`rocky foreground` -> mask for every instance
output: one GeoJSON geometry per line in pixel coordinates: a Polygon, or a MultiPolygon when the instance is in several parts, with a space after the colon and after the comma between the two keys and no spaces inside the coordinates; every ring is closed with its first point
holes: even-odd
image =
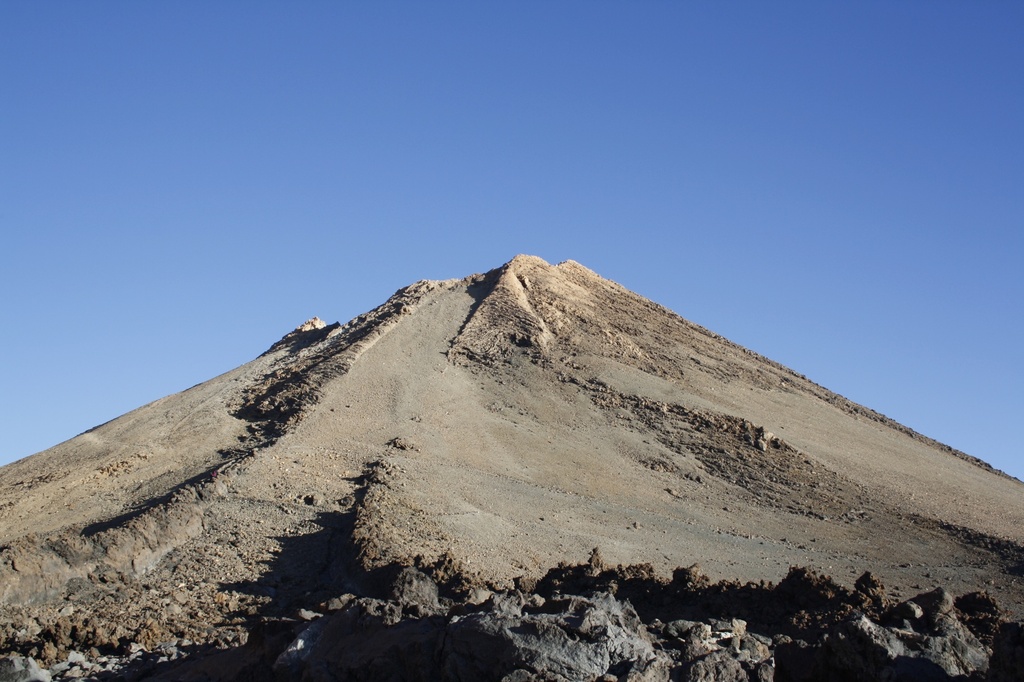
{"type": "Polygon", "coordinates": [[[515,589],[495,592],[474,585],[448,563],[392,568],[374,575],[375,595],[344,594],[284,615],[253,615],[227,636],[211,627],[204,643],[183,639],[154,642],[150,632],[123,632],[102,642],[86,617],[29,633],[29,624],[19,632],[7,627],[8,645],[18,651],[0,660],[0,682],[84,678],[110,680],[631,680],[739,681],[880,680],[1024,680],[1024,624],[1006,621],[994,600],[983,591],[955,597],[940,587],[906,600],[892,599],[869,572],[850,589],[810,570],[795,568],[779,584],[723,582],[713,583],[696,567],[677,569],[671,579],[659,578],[648,565],[607,567],[596,548],[587,563],[550,570],[541,580],[521,579],[515,589]]]}

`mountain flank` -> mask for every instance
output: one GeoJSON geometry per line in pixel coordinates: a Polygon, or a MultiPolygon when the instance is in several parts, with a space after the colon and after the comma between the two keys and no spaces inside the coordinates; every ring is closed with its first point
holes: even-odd
{"type": "MultiPolygon", "coordinates": [[[[571,607],[613,618],[623,632],[647,632],[629,646],[646,653],[670,616],[653,603],[682,604],[687,593],[710,603],[722,598],[785,603],[800,580],[845,606],[834,613],[863,612],[880,624],[908,599],[941,586],[947,595],[982,595],[958,602],[959,622],[1021,618],[1024,600],[1024,508],[1021,482],[830,391],[570,261],[553,266],[536,257],[518,256],[500,268],[461,279],[419,282],[397,292],[385,304],[345,324],[309,320],[249,364],[113,420],[58,446],[0,469],[0,607],[9,625],[0,631],[7,650],[55,664],[77,650],[126,656],[172,642],[189,661],[189,647],[219,647],[257,659],[273,649],[268,623],[294,617],[297,609],[342,613],[350,602],[368,613],[385,607],[354,599],[396,599],[396,585],[434,585],[441,596],[410,600],[402,618],[440,618],[440,604],[482,604],[493,595],[516,593],[550,601],[567,592],[587,601],[571,607]],[[629,598],[629,608],[594,597],[594,590],[629,598]],[[246,643],[258,631],[263,652],[246,643]],[[671,588],[673,599],[650,597],[671,588]]],[[[998,627],[972,634],[989,657],[998,627]]],[[[784,610],[766,606],[741,613],[750,622],[784,610]]],[[[527,619],[539,608],[524,602],[504,613],[527,619]]],[[[406,621],[378,614],[385,630],[406,621]]],[[[785,637],[806,635],[795,624],[785,637]]],[[[821,617],[822,627],[846,623],[821,617]]]]}

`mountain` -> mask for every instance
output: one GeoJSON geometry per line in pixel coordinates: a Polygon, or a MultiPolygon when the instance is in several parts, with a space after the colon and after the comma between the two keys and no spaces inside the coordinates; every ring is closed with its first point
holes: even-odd
{"type": "Polygon", "coordinates": [[[781,581],[798,565],[850,585],[867,570],[898,599],[937,585],[960,594],[984,590],[1017,618],[1024,608],[1024,488],[1019,481],[830,391],[570,261],[553,266],[536,257],[518,256],[500,268],[462,279],[417,282],[347,324],[304,323],[250,363],[188,390],[152,403],[45,451],[0,469],[0,607],[9,625],[0,632],[9,649],[56,661],[75,645],[113,649],[129,640],[147,648],[174,637],[231,647],[249,636],[253,619],[349,594],[369,594],[400,567],[415,567],[462,590],[502,591],[541,579],[554,567],[585,560],[597,546],[604,566],[648,564],[652,575],[671,576],[677,567],[696,564],[712,580],[781,581]]]}

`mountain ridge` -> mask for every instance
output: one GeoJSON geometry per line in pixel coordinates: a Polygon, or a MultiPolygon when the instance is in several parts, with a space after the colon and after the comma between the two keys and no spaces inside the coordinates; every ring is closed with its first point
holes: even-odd
{"type": "Polygon", "coordinates": [[[800,565],[850,581],[870,569],[898,596],[937,582],[965,593],[984,586],[1013,614],[1024,609],[1024,515],[1020,481],[865,408],[628,290],[571,260],[554,266],[533,256],[519,256],[497,269],[459,279],[415,282],[346,324],[308,320],[246,365],[129,413],[0,471],[0,606],[41,623],[54,623],[69,603],[110,603],[96,614],[129,613],[141,623],[161,612],[161,631],[195,634],[216,621],[235,632],[246,617],[284,607],[310,593],[327,599],[341,591],[367,593],[397,566],[421,568],[470,589],[503,590],[586,556],[597,545],[610,566],[644,564],[661,576],[698,561],[713,580],[778,581],[800,565]],[[204,606],[168,616],[161,599],[204,606]]]}

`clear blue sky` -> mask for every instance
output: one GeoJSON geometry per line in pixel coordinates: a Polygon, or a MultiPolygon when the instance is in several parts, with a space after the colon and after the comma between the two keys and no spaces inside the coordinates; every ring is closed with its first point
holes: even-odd
{"type": "Polygon", "coordinates": [[[848,397],[1024,479],[1024,4],[1017,2],[409,2],[9,2],[0,3],[0,280],[2,288],[0,463],[31,454],[143,404],[237,367],[313,314],[344,322],[416,279],[458,277],[492,268],[525,251],[555,262],[570,258],[848,397]]]}

